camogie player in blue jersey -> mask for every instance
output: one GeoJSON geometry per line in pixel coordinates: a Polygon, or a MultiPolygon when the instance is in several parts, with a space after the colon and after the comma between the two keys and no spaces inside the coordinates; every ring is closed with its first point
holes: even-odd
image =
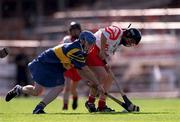
{"type": "Polygon", "coordinates": [[[33,111],[33,114],[38,114],[45,113],[44,110],[45,107],[56,98],[63,89],[64,83],[64,72],[72,67],[76,67],[83,78],[84,76],[87,80],[92,81],[92,84],[97,85],[98,89],[102,92],[104,92],[103,88],[99,83],[98,79],[92,71],[86,65],[85,61],[87,53],[89,52],[95,43],[96,38],[95,37],[91,32],[87,31],[83,31],[80,35],[78,40],[77,40],[72,43],[65,43],[49,49],[40,54],[37,58],[30,62],[28,66],[30,71],[32,75],[33,80],[35,81],[35,85],[30,85],[24,86],[16,85],[13,89],[8,92],[5,99],[7,102],[19,95],[24,93],[27,94],[31,95],[36,96],[40,95],[45,88],[51,88],[49,92],[44,97],[42,100],[36,107],[33,111]]]}

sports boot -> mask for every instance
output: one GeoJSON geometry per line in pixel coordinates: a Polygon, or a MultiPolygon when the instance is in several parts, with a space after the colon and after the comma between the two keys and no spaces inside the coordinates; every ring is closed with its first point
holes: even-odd
{"type": "Polygon", "coordinates": [[[20,95],[20,90],[23,88],[19,85],[16,85],[15,87],[8,92],[5,98],[6,102],[8,102],[15,97],[20,95]]]}
{"type": "Polygon", "coordinates": [[[99,108],[98,106],[97,111],[98,112],[114,112],[116,111],[106,106],[102,108],[99,108]]]}
{"type": "Polygon", "coordinates": [[[91,112],[97,112],[96,108],[94,103],[89,103],[91,102],[86,101],[85,106],[91,114],[91,112]]]}
{"type": "Polygon", "coordinates": [[[35,109],[33,110],[33,114],[45,114],[44,110],[42,109],[44,109],[41,105],[37,105],[35,109]]]}
{"type": "Polygon", "coordinates": [[[73,98],[73,100],[72,107],[74,111],[78,106],[78,98],[73,98]]]}
{"type": "Polygon", "coordinates": [[[68,104],[64,104],[62,110],[68,110],[68,104]]]}

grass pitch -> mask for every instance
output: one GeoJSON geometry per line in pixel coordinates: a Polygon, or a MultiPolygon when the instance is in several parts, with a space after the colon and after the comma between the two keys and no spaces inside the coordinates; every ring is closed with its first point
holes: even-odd
{"type": "Polygon", "coordinates": [[[36,105],[40,100],[41,99],[33,98],[20,98],[14,99],[10,102],[8,103],[3,100],[5,99],[1,97],[0,100],[0,122],[179,122],[180,120],[180,99],[134,99],[133,102],[141,107],[141,112],[137,113],[122,113],[120,112],[124,109],[117,104],[110,100],[108,100],[108,105],[117,111],[114,113],[90,113],[84,108],[85,99],[83,98],[79,100],[79,105],[78,109],[74,111],[74,110],[71,109],[71,103],[69,106],[69,110],[67,111],[62,111],[62,100],[58,99],[57,99],[50,104],[49,104],[45,110],[48,114],[40,115],[34,115],[33,116],[32,111],[36,105]]]}

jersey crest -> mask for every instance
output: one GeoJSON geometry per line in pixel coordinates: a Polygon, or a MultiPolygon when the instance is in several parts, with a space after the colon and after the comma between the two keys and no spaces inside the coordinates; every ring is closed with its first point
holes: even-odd
{"type": "Polygon", "coordinates": [[[121,30],[116,26],[108,26],[110,27],[107,27],[106,26],[105,31],[109,33],[110,37],[109,35],[109,39],[113,40],[117,40],[120,34],[121,30]]]}

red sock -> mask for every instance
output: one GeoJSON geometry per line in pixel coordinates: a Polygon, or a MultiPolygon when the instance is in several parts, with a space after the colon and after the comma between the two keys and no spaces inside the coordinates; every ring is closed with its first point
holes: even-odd
{"type": "Polygon", "coordinates": [[[66,103],[64,103],[63,110],[67,110],[68,108],[68,104],[66,103]]]}
{"type": "Polygon", "coordinates": [[[69,105],[66,103],[64,103],[64,106],[67,107],[69,105]]]}
{"type": "Polygon", "coordinates": [[[95,102],[95,96],[89,95],[88,100],[88,102],[93,103],[95,102]]]}
{"type": "Polygon", "coordinates": [[[105,99],[99,99],[98,103],[98,107],[101,111],[106,105],[106,103],[105,99]]]}

